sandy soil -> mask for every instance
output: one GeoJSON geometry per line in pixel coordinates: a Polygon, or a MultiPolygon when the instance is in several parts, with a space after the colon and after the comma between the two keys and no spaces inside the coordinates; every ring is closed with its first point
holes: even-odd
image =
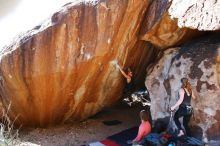
{"type": "Polygon", "coordinates": [[[77,146],[86,145],[92,142],[99,141],[106,138],[106,137],[114,134],[131,127],[138,125],[140,122],[138,114],[141,109],[139,108],[131,108],[123,106],[116,106],[112,108],[106,108],[101,112],[89,119],[85,121],[78,123],[72,123],[50,128],[44,129],[40,128],[34,129],[25,129],[19,132],[21,138],[23,142],[22,146],[39,146],[37,145],[44,146],[77,146]],[[103,124],[103,121],[110,121],[112,120],[117,120],[122,122],[121,124],[110,126],[103,124]]]}
{"type": "MultiPolygon", "coordinates": [[[[79,123],[71,123],[45,129],[41,128],[33,129],[22,129],[19,134],[19,138],[23,141],[19,146],[85,146],[92,142],[94,142],[102,140],[109,136],[117,133],[129,128],[136,126],[140,124],[139,112],[142,109],[137,107],[135,108],[131,108],[126,106],[118,105],[120,106],[115,106],[111,108],[107,108],[102,111],[89,119],[79,123]],[[113,120],[117,120],[121,122],[121,123],[117,125],[109,126],[103,124],[103,121],[111,121],[113,120]]],[[[211,141],[205,146],[220,146],[220,141],[211,141]]]]}

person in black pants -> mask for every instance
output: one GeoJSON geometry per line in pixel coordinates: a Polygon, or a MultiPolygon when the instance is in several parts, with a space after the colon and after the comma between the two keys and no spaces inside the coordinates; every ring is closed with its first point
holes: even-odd
{"type": "Polygon", "coordinates": [[[124,96],[124,98],[128,98],[130,101],[131,102],[132,101],[130,96],[132,92],[133,86],[133,74],[130,68],[127,68],[127,73],[124,72],[118,64],[117,66],[122,74],[125,78],[126,80],[126,84],[123,92],[124,96]]]}
{"type": "Polygon", "coordinates": [[[193,109],[191,105],[191,98],[196,99],[196,98],[191,88],[191,86],[187,78],[182,78],[181,81],[182,85],[180,90],[179,91],[179,95],[180,97],[176,104],[171,107],[171,111],[175,110],[179,105],[179,109],[176,112],[174,116],[174,119],[175,123],[179,130],[179,132],[178,136],[180,136],[184,135],[183,128],[182,130],[181,124],[179,120],[180,117],[183,117],[183,125],[185,129],[186,133],[187,136],[191,136],[191,132],[188,123],[189,125],[190,117],[191,119],[193,109]]]}

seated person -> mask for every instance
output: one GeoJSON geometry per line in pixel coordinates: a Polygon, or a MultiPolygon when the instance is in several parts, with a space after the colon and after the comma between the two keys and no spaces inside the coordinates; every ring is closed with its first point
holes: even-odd
{"type": "Polygon", "coordinates": [[[140,112],[140,114],[141,124],[140,124],[137,136],[136,137],[133,141],[132,139],[132,143],[142,143],[143,138],[148,135],[151,131],[151,126],[149,120],[149,113],[147,111],[143,110],[140,112]]]}

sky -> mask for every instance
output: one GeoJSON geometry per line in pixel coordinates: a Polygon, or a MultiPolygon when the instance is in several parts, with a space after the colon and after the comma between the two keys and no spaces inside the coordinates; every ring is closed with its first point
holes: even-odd
{"type": "Polygon", "coordinates": [[[0,49],[4,46],[8,44],[13,38],[21,32],[24,32],[31,29],[35,26],[36,26],[51,15],[58,10],[64,5],[69,2],[76,1],[78,0],[0,0],[0,49]]]}

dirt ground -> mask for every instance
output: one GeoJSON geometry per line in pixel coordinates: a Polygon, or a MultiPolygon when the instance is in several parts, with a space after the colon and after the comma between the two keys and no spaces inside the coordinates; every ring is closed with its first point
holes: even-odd
{"type": "Polygon", "coordinates": [[[44,146],[77,146],[86,145],[92,142],[99,141],[109,136],[131,127],[139,125],[140,122],[139,115],[140,108],[132,108],[124,106],[113,106],[115,107],[105,109],[99,113],[85,121],[78,123],[72,123],[45,129],[40,128],[34,129],[23,129],[19,134],[20,138],[23,142],[22,146],[39,146],[37,145],[44,146]],[[110,126],[103,123],[103,121],[111,121],[113,120],[117,120],[121,122],[120,124],[110,126]]]}
{"type": "MultiPolygon", "coordinates": [[[[19,137],[23,143],[18,146],[85,146],[92,142],[103,140],[107,137],[122,131],[129,128],[136,126],[140,124],[139,113],[142,108],[135,107],[131,108],[127,106],[119,105],[113,107],[104,109],[104,110],[92,117],[82,122],[78,123],[70,123],[63,125],[52,127],[46,129],[40,128],[30,129],[22,129],[19,133],[19,137]],[[110,126],[103,123],[103,121],[112,121],[115,120],[122,122],[119,124],[110,126]]],[[[220,141],[211,141],[205,146],[220,146],[220,141]]]]}

